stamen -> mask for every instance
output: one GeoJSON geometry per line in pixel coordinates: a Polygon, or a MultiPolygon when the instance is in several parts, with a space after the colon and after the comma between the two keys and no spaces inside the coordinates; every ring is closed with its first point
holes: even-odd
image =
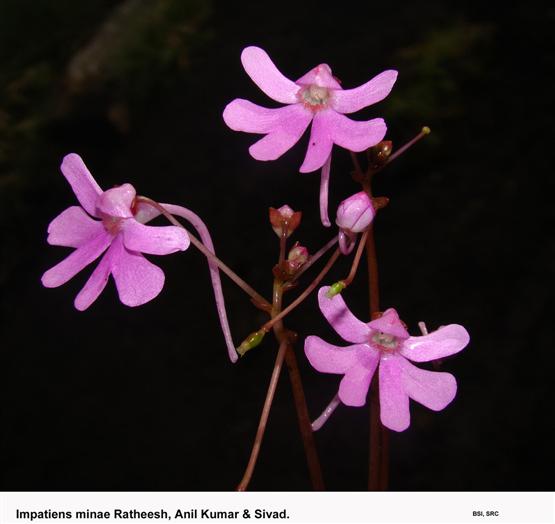
{"type": "Polygon", "coordinates": [[[382,332],[378,332],[372,336],[372,341],[382,349],[389,350],[396,349],[398,345],[398,341],[396,337],[392,335],[382,332]]]}

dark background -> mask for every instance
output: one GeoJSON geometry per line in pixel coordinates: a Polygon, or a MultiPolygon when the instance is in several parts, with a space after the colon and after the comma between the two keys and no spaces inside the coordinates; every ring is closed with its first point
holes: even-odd
{"type": "MultiPolygon", "coordinates": [[[[433,133],[379,176],[375,192],[392,200],[376,221],[383,308],[395,306],[414,334],[421,319],[432,329],[447,323],[462,323],[472,335],[470,347],[442,365],[457,376],[460,391],[452,405],[437,414],[413,402],[411,428],[391,438],[391,490],[553,490],[553,410],[552,275],[554,248],[552,229],[545,226],[552,217],[553,192],[546,189],[553,170],[547,159],[553,146],[550,78],[554,54],[548,38],[555,11],[527,2],[499,9],[485,3],[407,2],[329,3],[311,2],[142,1],[0,0],[0,51],[1,375],[0,490],[232,490],[246,465],[277,347],[271,336],[235,366],[230,365],[219,329],[205,261],[196,250],[155,260],[166,271],[166,287],[157,299],[135,310],[120,304],[112,281],[88,312],[75,311],[72,300],[91,273],[89,268],[59,289],[42,289],[39,276],[70,251],[45,244],[48,221],[77,201],[57,167],[67,152],[79,152],[103,188],[130,181],[142,195],[187,206],[206,219],[220,257],[264,295],[271,293],[271,268],[277,256],[277,239],[267,223],[267,207],[287,204],[305,213],[296,237],[313,252],[335,233],[320,226],[317,206],[318,174],[299,175],[307,137],[275,163],[252,160],[246,149],[257,137],[230,131],[220,117],[225,104],[239,96],[269,107],[273,103],[250,81],[240,64],[240,51],[249,44],[264,47],[287,77],[297,78],[322,61],[329,63],[346,88],[359,85],[386,68],[399,69],[399,80],[388,99],[355,115],[358,120],[383,116],[389,125],[388,136],[398,147],[428,124],[433,133]]],[[[251,488],[257,490],[310,490],[288,382],[283,375],[251,488]]],[[[368,410],[342,407],[316,437],[329,490],[364,490],[366,483],[368,410]]],[[[232,330],[237,343],[264,320],[240,290],[224,279],[232,330]]],[[[316,374],[297,346],[311,414],[317,416],[336,391],[340,376],[316,374]]],[[[340,344],[312,297],[287,320],[302,338],[311,333],[340,344]]],[[[358,188],[351,179],[349,154],[335,147],[331,184],[331,209],[358,188]]],[[[344,297],[361,318],[366,318],[366,279],[363,271],[344,297]]],[[[344,277],[350,263],[344,259],[326,282],[344,277]]]]}

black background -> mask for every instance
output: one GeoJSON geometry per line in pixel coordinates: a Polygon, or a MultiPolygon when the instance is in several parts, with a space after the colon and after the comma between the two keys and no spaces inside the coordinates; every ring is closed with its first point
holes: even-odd
{"type": "MultiPolygon", "coordinates": [[[[272,106],[241,69],[240,52],[247,44],[263,46],[288,78],[297,78],[322,61],[328,63],[346,88],[359,85],[386,68],[399,69],[398,82],[388,99],[355,115],[357,119],[385,117],[390,138],[398,147],[428,124],[433,133],[377,177],[375,192],[392,200],[375,221],[383,307],[395,307],[415,334],[418,320],[426,320],[430,329],[449,323],[462,323],[471,334],[471,345],[442,367],[456,375],[460,388],[454,403],[437,414],[413,402],[411,429],[391,437],[391,490],[552,490],[553,389],[552,294],[553,259],[552,196],[546,185],[551,176],[553,47],[548,39],[555,12],[529,2],[498,9],[485,3],[403,2],[344,2],[90,1],[0,1],[0,170],[2,253],[0,275],[2,287],[0,385],[1,424],[0,490],[234,490],[249,456],[277,345],[271,336],[235,366],[230,365],[218,324],[205,261],[196,250],[155,260],[166,272],[166,284],[158,299],[134,310],[120,304],[112,281],[91,309],[80,314],[71,303],[91,272],[89,268],[59,289],[42,289],[39,276],[69,252],[45,243],[48,221],[77,201],[58,169],[63,154],[79,152],[103,189],[130,181],[142,195],[187,206],[202,216],[212,232],[218,255],[263,294],[269,295],[278,242],[267,221],[267,208],[287,203],[305,214],[295,237],[314,252],[335,233],[320,226],[317,206],[318,174],[298,174],[307,138],[275,162],[256,162],[246,149],[257,137],[230,131],[220,118],[224,106],[236,96],[272,106]]],[[[310,490],[288,382],[283,375],[251,488],[255,490],[310,490]]],[[[328,489],[363,490],[367,482],[368,408],[341,408],[316,437],[328,489]]],[[[233,332],[237,343],[265,320],[241,291],[223,279],[233,332]]],[[[336,392],[339,376],[316,374],[297,346],[311,414],[315,417],[336,392]]],[[[342,343],[319,313],[314,295],[286,321],[303,338],[312,333],[342,343]]],[[[351,179],[349,154],[334,148],[330,209],[358,188],[351,179]]],[[[366,318],[366,278],[363,270],[344,296],[360,318],[366,318]]],[[[350,264],[344,259],[326,282],[344,277],[350,264]]]]}

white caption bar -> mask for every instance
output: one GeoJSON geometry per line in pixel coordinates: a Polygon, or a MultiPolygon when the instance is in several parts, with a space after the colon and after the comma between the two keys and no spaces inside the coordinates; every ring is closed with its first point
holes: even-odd
{"type": "Polygon", "coordinates": [[[339,492],[251,493],[168,492],[159,493],[109,492],[2,492],[0,496],[0,524],[15,524],[55,522],[61,524],[71,523],[136,522],[172,522],[176,524],[209,523],[278,523],[297,524],[320,523],[325,524],[374,523],[527,523],[554,523],[555,497],[554,492],[528,493],[511,492],[503,493],[478,492],[344,493],[339,492]]]}

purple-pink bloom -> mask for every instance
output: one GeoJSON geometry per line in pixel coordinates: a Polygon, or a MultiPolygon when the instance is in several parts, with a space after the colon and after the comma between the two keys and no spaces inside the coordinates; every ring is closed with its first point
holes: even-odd
{"type": "Polygon", "coordinates": [[[189,237],[185,230],[176,226],[150,227],[140,222],[134,212],[135,189],[128,183],[103,192],[79,156],[72,153],[63,158],[61,171],[71,186],[81,206],[72,206],[61,213],[49,224],[47,240],[49,244],[76,248],[70,255],[43,275],[42,282],[45,287],[57,287],[65,283],[88,265],[104,254],[99,264],[75,299],[75,307],[81,311],[87,309],[98,297],[106,285],[110,274],[114,277],[120,300],[127,306],[139,306],[153,299],[160,293],[165,279],[163,271],[144,257],[142,253],[163,255],[186,250],[189,245],[189,237]]]}
{"type": "Polygon", "coordinates": [[[352,344],[346,347],[338,347],[328,343],[316,336],[308,336],[305,342],[305,352],[312,366],[320,372],[342,374],[338,395],[342,403],[351,406],[364,406],[374,371],[379,368],[379,385],[380,415],[383,425],[395,431],[403,431],[410,426],[409,397],[435,411],[443,410],[454,398],[457,390],[456,380],[451,374],[420,369],[410,362],[426,362],[452,355],[462,350],[469,343],[469,334],[463,326],[450,324],[424,336],[410,336],[395,310],[390,308],[378,319],[365,323],[356,318],[347,307],[340,294],[330,299],[325,295],[330,287],[322,287],[318,295],[320,310],[340,336],[352,344]]]}
{"type": "Polygon", "coordinates": [[[380,117],[367,121],[354,121],[345,116],[382,100],[388,95],[398,75],[395,70],[386,70],[357,88],[344,90],[327,64],[320,64],[295,81],[288,79],[279,71],[265,51],[252,45],[243,50],[241,58],[245,71],[262,91],[272,99],[286,105],[279,108],[265,108],[243,99],[236,99],[226,106],[223,115],[226,124],[233,130],[266,135],[249,148],[250,154],[257,160],[275,160],[296,144],[311,122],[312,126],[308,148],[300,172],[304,173],[323,168],[321,188],[321,208],[323,220],[329,225],[327,215],[327,190],[332,147],[336,144],[351,151],[360,152],[380,142],[386,134],[386,124],[380,117]]]}

